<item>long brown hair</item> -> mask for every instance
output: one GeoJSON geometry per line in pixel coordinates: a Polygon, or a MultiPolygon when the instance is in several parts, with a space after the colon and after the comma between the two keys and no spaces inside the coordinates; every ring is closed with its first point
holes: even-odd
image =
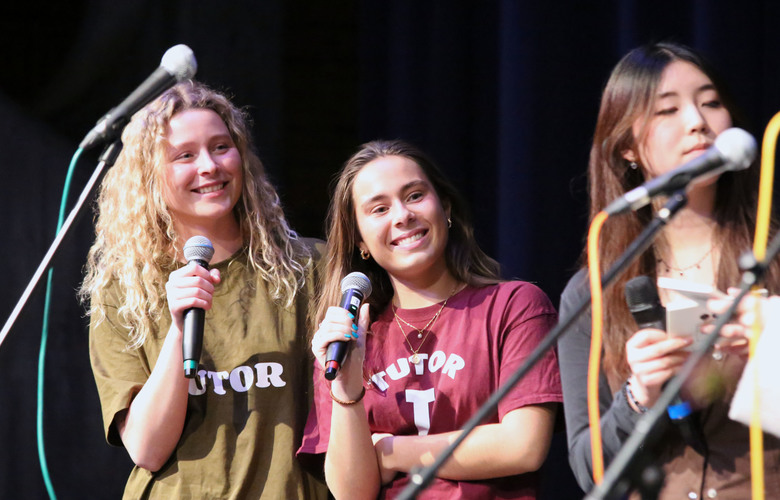
{"type": "MultiPolygon", "coordinates": [[[[622,154],[630,149],[638,156],[638,142],[642,140],[643,132],[634,137],[633,126],[637,120],[643,120],[646,128],[650,118],[663,71],[671,62],[684,61],[694,65],[711,79],[735,125],[739,126],[740,118],[722,83],[709,65],[693,50],[680,44],[665,42],[638,47],[623,57],[613,70],[603,92],[589,163],[590,221],[614,199],[646,181],[640,169],[631,169],[622,154]]],[[[723,290],[738,283],[740,272],[737,265],[739,254],[751,248],[755,219],[755,210],[758,176],[757,164],[743,171],[723,173],[717,182],[714,215],[717,225],[715,237],[720,249],[720,260],[717,275],[717,287],[723,290]]],[[[625,342],[636,330],[636,325],[626,305],[623,295],[626,282],[635,276],[646,275],[656,280],[656,259],[652,248],[642,255],[604,292],[606,315],[604,322],[605,348],[604,367],[608,374],[623,380],[629,371],[625,357],[625,342]]],[[[629,214],[609,218],[603,229],[600,247],[600,261],[603,269],[608,269],[654,217],[650,206],[629,214]]],[[[772,291],[778,290],[780,271],[775,261],[767,277],[768,288],[772,291]]],[[[585,248],[583,263],[587,252],[585,248]]]]}
{"type": "Polygon", "coordinates": [[[476,243],[469,215],[459,194],[429,157],[411,144],[398,140],[376,140],[362,145],[349,159],[338,174],[327,217],[327,244],[326,269],[323,288],[314,311],[314,326],[323,318],[328,307],[337,304],[341,293],[340,282],[347,273],[355,271],[363,272],[371,281],[373,290],[368,302],[371,306],[372,318],[388,305],[394,293],[389,276],[373,259],[363,260],[359,254],[358,243],[362,240],[357,225],[352,189],[355,178],[364,166],[375,159],[387,156],[399,156],[409,159],[418,165],[431,183],[444,208],[449,208],[451,221],[445,253],[448,270],[459,281],[478,286],[500,281],[498,263],[483,252],[476,243]]]}

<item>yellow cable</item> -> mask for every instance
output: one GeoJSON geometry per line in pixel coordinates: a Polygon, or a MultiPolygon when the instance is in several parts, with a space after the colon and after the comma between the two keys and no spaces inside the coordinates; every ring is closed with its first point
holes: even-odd
{"type": "Polygon", "coordinates": [[[607,212],[601,211],[594,218],[589,229],[588,240],[588,263],[592,303],[592,333],[587,382],[588,412],[590,427],[593,478],[596,484],[600,484],[603,478],[604,467],[599,408],[598,387],[601,360],[603,316],[601,277],[598,246],[600,233],[604,222],[608,217],[607,212]]]}
{"type": "MultiPolygon", "coordinates": [[[[762,145],[761,172],[760,176],[759,193],[753,253],[756,259],[761,262],[765,257],[768,238],[772,198],[772,189],[774,174],[774,162],[777,138],[780,131],[780,113],[776,113],[766,127],[762,145]]],[[[750,424],[751,474],[752,478],[752,499],[757,500],[764,500],[763,436],[760,418],[760,404],[758,370],[753,371],[753,397],[750,424]]],[[[756,300],[754,313],[756,318],[749,341],[749,360],[753,360],[757,343],[762,329],[760,309],[760,301],[756,300]]]]}
{"type": "MultiPolygon", "coordinates": [[[[763,438],[760,415],[760,399],[758,387],[758,369],[754,366],[752,383],[753,389],[753,397],[749,431],[751,455],[751,475],[752,479],[751,483],[752,495],[752,500],[764,500],[764,474],[763,451],[763,438]]],[[[757,340],[761,332],[761,328],[760,321],[757,319],[752,328],[752,333],[749,343],[749,360],[754,358],[757,340]]],[[[760,301],[756,301],[756,308],[760,308],[760,301]]]]}
{"type": "Polygon", "coordinates": [[[764,260],[767,245],[771,212],[773,179],[774,175],[774,162],[777,138],[780,131],[780,111],[772,118],[767,126],[763,139],[757,216],[753,250],[756,260],[764,260]]]}

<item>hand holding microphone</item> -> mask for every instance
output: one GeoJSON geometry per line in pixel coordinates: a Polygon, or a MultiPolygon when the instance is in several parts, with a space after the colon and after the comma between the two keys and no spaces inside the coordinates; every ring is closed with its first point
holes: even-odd
{"type": "MultiPolygon", "coordinates": [[[[661,305],[656,286],[648,276],[637,276],[627,282],[625,289],[625,297],[629,310],[640,329],[651,328],[661,330],[666,330],[666,309],[661,305]]],[[[676,421],[680,421],[688,417],[691,413],[690,404],[681,400],[678,396],[674,402],[667,410],[669,417],[676,421]]]]}
{"type": "Polygon", "coordinates": [[[625,293],[628,306],[640,329],[626,343],[626,358],[632,373],[630,390],[642,406],[652,406],[659,396],[664,384],[672,377],[687,358],[688,353],[681,350],[692,342],[689,337],[670,338],[665,331],[659,331],[665,329],[665,309],[660,305],[655,285],[649,277],[641,276],[627,282],[625,293]]]}
{"type": "MultiPolygon", "coordinates": [[[[664,330],[666,326],[666,309],[660,302],[656,286],[648,276],[637,276],[626,283],[625,296],[628,307],[640,329],[651,328],[664,330]]],[[[697,450],[703,450],[703,438],[701,429],[692,414],[691,404],[677,395],[667,409],[668,416],[674,422],[685,442],[697,450]]],[[[672,353],[667,356],[681,356],[678,354],[672,353]]],[[[684,354],[681,359],[686,359],[684,354]]],[[[665,382],[661,387],[665,387],[665,382]]]]}
{"type": "MultiPolygon", "coordinates": [[[[335,378],[345,359],[349,346],[346,340],[338,340],[338,338],[357,338],[359,316],[362,302],[370,296],[372,290],[370,281],[363,273],[353,272],[346,276],[341,283],[342,296],[339,308],[333,306],[327,311],[326,316],[312,342],[312,348],[314,353],[323,365],[326,380],[331,380],[335,378]]],[[[367,317],[362,320],[367,322],[367,317]]]]}
{"type": "Polygon", "coordinates": [[[189,378],[195,377],[201,353],[205,315],[205,310],[210,309],[215,284],[220,280],[219,272],[215,270],[208,271],[208,264],[213,255],[214,250],[210,240],[201,236],[195,236],[187,241],[184,248],[184,253],[189,265],[172,272],[166,285],[166,293],[172,320],[182,331],[182,353],[185,376],[189,378]]]}

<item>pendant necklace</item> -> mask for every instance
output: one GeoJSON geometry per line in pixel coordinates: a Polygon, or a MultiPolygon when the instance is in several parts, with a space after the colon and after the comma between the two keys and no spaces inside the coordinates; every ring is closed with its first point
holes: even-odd
{"type": "Polygon", "coordinates": [[[459,282],[453,289],[449,296],[444,300],[440,308],[422,329],[416,327],[399,316],[396,311],[396,307],[391,304],[391,305],[396,322],[409,347],[412,352],[411,361],[415,365],[419,364],[421,360],[418,354],[431,331],[432,326],[440,315],[449,300],[455,293],[459,286],[459,282]],[[416,350],[413,348],[411,343],[401,324],[402,321],[405,324],[418,332],[417,337],[422,339],[416,350]]]}
{"type": "Polygon", "coordinates": [[[662,258],[658,257],[656,260],[657,264],[663,264],[666,273],[669,274],[673,271],[677,273],[682,277],[686,271],[694,268],[701,269],[701,265],[713,251],[715,247],[713,244],[708,251],[697,261],[690,265],[682,268],[678,268],[670,265],[662,258]]]}

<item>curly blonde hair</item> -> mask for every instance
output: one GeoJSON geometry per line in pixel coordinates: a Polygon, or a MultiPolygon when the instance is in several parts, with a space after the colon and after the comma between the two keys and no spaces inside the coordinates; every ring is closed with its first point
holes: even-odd
{"type": "Polygon", "coordinates": [[[123,295],[117,311],[120,321],[130,332],[130,348],[140,347],[159,321],[166,308],[165,284],[169,273],[179,263],[181,243],[162,193],[162,169],[168,124],[173,116],[188,109],[208,109],[217,113],[225,123],[242,159],[243,183],[241,198],[233,210],[239,223],[250,270],[259,274],[267,282],[272,298],[285,307],[290,307],[305,280],[306,269],[311,265],[311,255],[285,219],[278,195],[266,177],[263,166],[254,149],[249,130],[250,119],[245,112],[235,107],[226,96],[200,83],[190,81],[178,84],[134,115],[122,134],[123,150],[101,184],[97,202],[96,239],[89,252],[84,281],[79,292],[82,301],[90,300],[89,313],[97,321],[104,320],[109,286],[116,281],[123,295]]]}

